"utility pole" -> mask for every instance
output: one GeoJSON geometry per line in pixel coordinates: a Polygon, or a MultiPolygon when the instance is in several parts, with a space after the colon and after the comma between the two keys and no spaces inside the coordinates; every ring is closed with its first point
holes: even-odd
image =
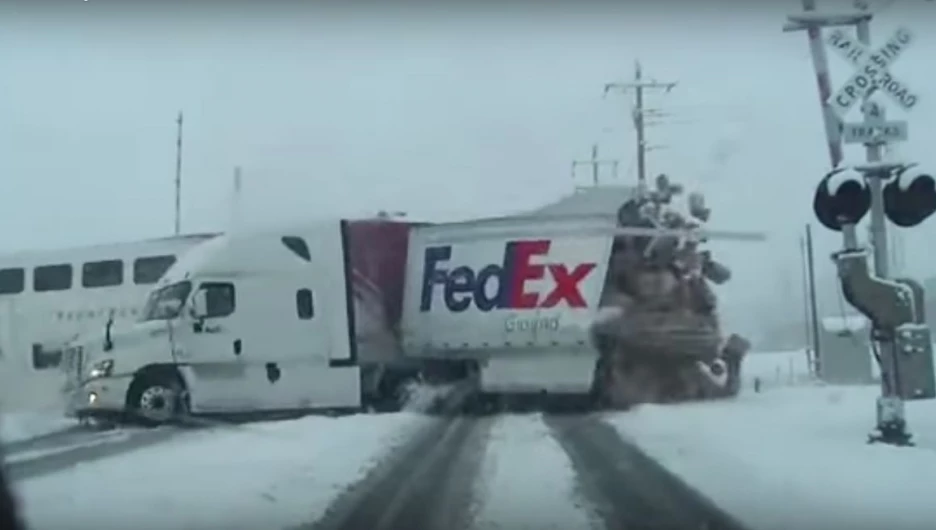
{"type": "Polygon", "coordinates": [[[181,184],[182,168],[183,114],[180,109],[177,119],[177,132],[176,155],[175,184],[175,202],[174,231],[175,235],[180,235],[181,231],[181,184]]]}
{"type": "Polygon", "coordinates": [[[663,90],[668,92],[676,86],[677,82],[659,82],[655,80],[643,80],[642,71],[639,61],[635,61],[635,73],[633,82],[614,82],[606,84],[604,90],[605,96],[613,88],[624,92],[633,91],[635,95],[634,107],[632,113],[632,118],[636,133],[636,151],[638,182],[639,188],[644,189],[646,184],[646,153],[648,149],[645,136],[645,116],[646,110],[644,104],[644,90],[663,90]]]}
{"type": "Polygon", "coordinates": [[[571,170],[573,180],[575,177],[575,171],[578,166],[583,165],[589,165],[592,169],[592,179],[594,187],[599,185],[599,166],[604,165],[609,165],[612,167],[613,177],[616,181],[618,175],[619,161],[615,159],[608,159],[602,160],[598,158],[598,144],[593,144],[591,152],[591,158],[587,160],[577,160],[572,162],[571,170]]]}
{"type": "Polygon", "coordinates": [[[815,368],[815,362],[816,356],[813,347],[812,329],[811,322],[809,276],[809,269],[806,257],[807,254],[805,236],[801,235],[799,239],[801,263],[803,304],[805,349],[806,350],[807,364],[811,375],[817,376],[815,368]]]}

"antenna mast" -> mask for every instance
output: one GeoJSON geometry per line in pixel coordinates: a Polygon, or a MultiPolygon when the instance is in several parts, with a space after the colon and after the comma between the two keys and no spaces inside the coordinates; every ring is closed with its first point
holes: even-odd
{"type": "Polygon", "coordinates": [[[176,155],[175,186],[175,202],[174,231],[175,235],[179,235],[181,231],[181,186],[182,164],[182,148],[183,114],[180,109],[177,119],[177,132],[176,155]]]}
{"type": "Polygon", "coordinates": [[[598,158],[598,144],[593,144],[591,152],[591,158],[587,160],[576,160],[572,162],[571,170],[573,180],[575,177],[575,170],[580,165],[590,165],[592,169],[592,177],[593,185],[596,186],[599,184],[599,165],[611,165],[614,177],[617,180],[619,161],[615,159],[608,159],[602,160],[598,158]]]}
{"type": "Polygon", "coordinates": [[[644,106],[644,90],[663,90],[667,93],[676,86],[678,82],[659,82],[655,80],[644,81],[639,61],[635,61],[634,81],[630,82],[614,82],[606,84],[604,90],[605,96],[613,88],[624,92],[633,91],[635,95],[635,99],[632,118],[636,133],[636,146],[638,181],[639,186],[644,187],[646,182],[646,153],[648,149],[645,137],[645,114],[649,112],[644,106]]]}

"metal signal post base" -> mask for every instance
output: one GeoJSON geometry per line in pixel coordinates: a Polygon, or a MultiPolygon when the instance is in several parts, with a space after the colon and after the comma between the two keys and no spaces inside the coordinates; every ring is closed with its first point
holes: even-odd
{"type": "MultiPolygon", "coordinates": [[[[846,300],[872,322],[874,333],[872,339],[878,345],[877,358],[880,364],[882,391],[876,402],[876,428],[868,437],[868,443],[885,443],[898,446],[908,446],[912,444],[904,412],[904,402],[901,394],[899,373],[900,363],[897,357],[906,346],[916,347],[919,338],[905,334],[905,324],[917,325],[914,319],[914,304],[908,294],[909,288],[901,283],[879,277],[871,272],[868,262],[868,250],[859,248],[854,223],[842,226],[844,249],[833,256],[839,275],[846,300]]],[[[877,178],[866,174],[866,178],[877,178]]],[[[926,341],[929,335],[925,332],[926,341]]]]}
{"type": "Polygon", "coordinates": [[[911,447],[915,445],[912,439],[912,434],[908,432],[903,409],[905,404],[899,397],[889,396],[878,396],[877,401],[877,428],[869,434],[868,444],[881,443],[905,447],[911,447]]]}

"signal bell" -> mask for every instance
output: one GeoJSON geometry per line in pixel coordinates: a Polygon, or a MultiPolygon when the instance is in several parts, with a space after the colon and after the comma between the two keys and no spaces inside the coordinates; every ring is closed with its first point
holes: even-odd
{"type": "Polygon", "coordinates": [[[928,172],[924,172],[915,164],[910,164],[896,171],[896,177],[884,186],[883,194],[886,217],[899,227],[912,227],[921,223],[936,211],[936,179],[928,172]]]}
{"type": "Polygon", "coordinates": [[[861,173],[851,168],[839,168],[825,175],[817,187],[813,205],[814,213],[821,224],[832,231],[841,231],[843,224],[857,224],[869,211],[871,203],[870,191],[861,173]]]}

